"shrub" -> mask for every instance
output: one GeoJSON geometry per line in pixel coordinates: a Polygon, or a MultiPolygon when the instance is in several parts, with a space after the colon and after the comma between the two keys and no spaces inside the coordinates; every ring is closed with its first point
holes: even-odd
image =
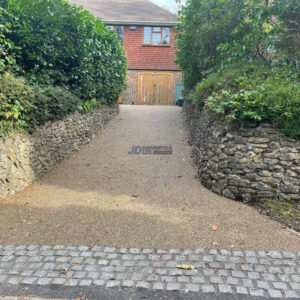
{"type": "Polygon", "coordinates": [[[222,73],[212,75],[202,82],[198,84],[194,92],[191,93],[190,98],[193,102],[199,103],[206,106],[218,114],[236,122],[246,124],[250,122],[255,122],[268,121],[280,128],[283,133],[292,137],[300,138],[300,85],[295,76],[290,78],[284,74],[279,74],[278,71],[258,65],[254,63],[250,63],[239,68],[228,69],[222,73]]]}
{"type": "Polygon", "coordinates": [[[275,0],[271,1],[261,0],[242,1],[238,0],[189,0],[179,14],[182,23],[178,26],[178,44],[177,60],[184,72],[186,90],[192,90],[196,84],[211,74],[225,69],[234,63],[242,61],[246,62],[250,60],[262,59],[270,65],[285,63],[300,76],[300,41],[299,37],[300,25],[300,5],[299,0],[275,0]]]}
{"type": "Polygon", "coordinates": [[[280,128],[284,134],[291,136],[291,137],[300,138],[300,83],[276,76],[267,80],[266,85],[265,100],[268,106],[268,119],[274,124],[280,128]]]}
{"type": "Polygon", "coordinates": [[[285,61],[294,68],[300,79],[300,40],[299,36],[300,28],[300,4],[299,0],[275,0],[271,8],[272,14],[276,15],[278,21],[282,24],[279,29],[278,33],[278,37],[276,40],[276,48],[280,51],[277,51],[276,55],[276,59],[285,61]]]}
{"type": "Polygon", "coordinates": [[[15,53],[17,49],[14,44],[7,36],[11,31],[11,29],[13,22],[17,20],[16,19],[13,15],[8,13],[6,9],[3,7],[6,7],[2,0],[0,2],[0,58],[0,73],[4,72],[8,68],[16,68],[15,53]]]}
{"type": "MultiPolygon", "coordinates": [[[[31,131],[37,126],[42,125],[47,122],[62,119],[68,115],[73,113],[78,110],[81,103],[80,99],[71,93],[66,89],[62,87],[45,86],[45,87],[36,86],[32,87],[27,84],[23,78],[17,78],[13,75],[9,73],[5,73],[0,76],[0,136],[5,137],[11,132],[19,131],[23,132],[28,130],[31,131]]],[[[89,107],[91,110],[95,108],[92,104],[85,110],[82,111],[87,112],[89,107]]],[[[99,105],[99,102],[94,100],[92,103],[99,105]]]]}
{"type": "Polygon", "coordinates": [[[7,136],[9,132],[14,131],[23,131],[35,126],[34,121],[32,117],[35,109],[33,101],[35,97],[35,93],[30,87],[25,84],[24,80],[19,78],[15,78],[11,73],[5,73],[0,76],[0,136],[7,136]]]}
{"type": "Polygon", "coordinates": [[[254,62],[243,63],[239,63],[234,64],[228,69],[226,69],[219,73],[214,73],[209,76],[196,85],[195,89],[191,92],[189,98],[192,102],[204,104],[205,99],[213,93],[221,89],[235,87],[237,83],[237,79],[240,78],[251,77],[253,81],[255,77],[258,81],[269,76],[271,70],[270,66],[266,64],[261,60],[257,60],[254,62]]]}
{"type": "Polygon", "coordinates": [[[99,103],[96,99],[91,99],[93,100],[87,101],[81,102],[81,103],[78,108],[79,108],[80,111],[85,112],[90,112],[94,110],[95,108],[99,107],[100,104],[99,103]]]}
{"type": "Polygon", "coordinates": [[[67,86],[78,97],[83,100],[95,99],[100,102],[110,103],[116,101],[124,86],[126,75],[126,62],[123,48],[115,35],[102,24],[100,20],[95,19],[90,13],[72,5],[64,0],[8,0],[8,11],[18,17],[18,21],[13,23],[13,27],[7,35],[10,40],[17,46],[21,48],[17,56],[17,61],[26,77],[30,82],[44,85],[67,86]]]}
{"type": "Polygon", "coordinates": [[[36,125],[41,125],[48,121],[61,120],[68,115],[73,113],[77,110],[80,103],[80,99],[74,95],[64,88],[60,87],[55,87],[51,86],[41,87],[36,86],[34,89],[35,95],[34,101],[35,111],[33,117],[36,125]]]}

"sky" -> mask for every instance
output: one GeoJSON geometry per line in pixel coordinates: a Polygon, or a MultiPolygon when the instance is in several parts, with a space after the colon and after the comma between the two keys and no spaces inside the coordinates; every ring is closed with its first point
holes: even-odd
{"type": "Polygon", "coordinates": [[[155,3],[160,6],[167,8],[173,12],[175,13],[177,9],[176,2],[175,0],[149,0],[155,3]]]}

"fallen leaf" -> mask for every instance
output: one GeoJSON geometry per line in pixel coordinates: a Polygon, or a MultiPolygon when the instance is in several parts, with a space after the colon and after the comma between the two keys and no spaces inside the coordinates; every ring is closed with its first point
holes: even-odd
{"type": "Polygon", "coordinates": [[[179,265],[181,264],[175,266],[180,269],[191,270],[195,269],[196,268],[192,265],[179,265]]]}
{"type": "Polygon", "coordinates": [[[213,231],[217,231],[218,229],[219,228],[215,225],[213,225],[212,228],[213,231]]]}
{"type": "Polygon", "coordinates": [[[66,267],[61,267],[60,270],[60,274],[66,275],[68,270],[66,267]]]}

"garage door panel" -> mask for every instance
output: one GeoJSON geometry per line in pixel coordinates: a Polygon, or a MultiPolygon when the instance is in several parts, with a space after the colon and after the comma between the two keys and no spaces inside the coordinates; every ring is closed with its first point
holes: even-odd
{"type": "Polygon", "coordinates": [[[138,87],[137,104],[144,104],[169,105],[173,104],[174,92],[174,78],[173,73],[167,72],[139,72],[138,77],[138,87]]]}

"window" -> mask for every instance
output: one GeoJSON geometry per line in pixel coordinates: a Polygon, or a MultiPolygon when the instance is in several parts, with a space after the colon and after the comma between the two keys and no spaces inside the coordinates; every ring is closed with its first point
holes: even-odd
{"type": "Polygon", "coordinates": [[[164,45],[169,45],[170,43],[170,28],[166,27],[144,27],[144,44],[149,45],[153,45],[157,46],[164,45]]]}
{"type": "Polygon", "coordinates": [[[124,28],[123,26],[119,26],[107,25],[107,28],[116,33],[117,36],[120,41],[123,42],[124,34],[124,28]]]}

